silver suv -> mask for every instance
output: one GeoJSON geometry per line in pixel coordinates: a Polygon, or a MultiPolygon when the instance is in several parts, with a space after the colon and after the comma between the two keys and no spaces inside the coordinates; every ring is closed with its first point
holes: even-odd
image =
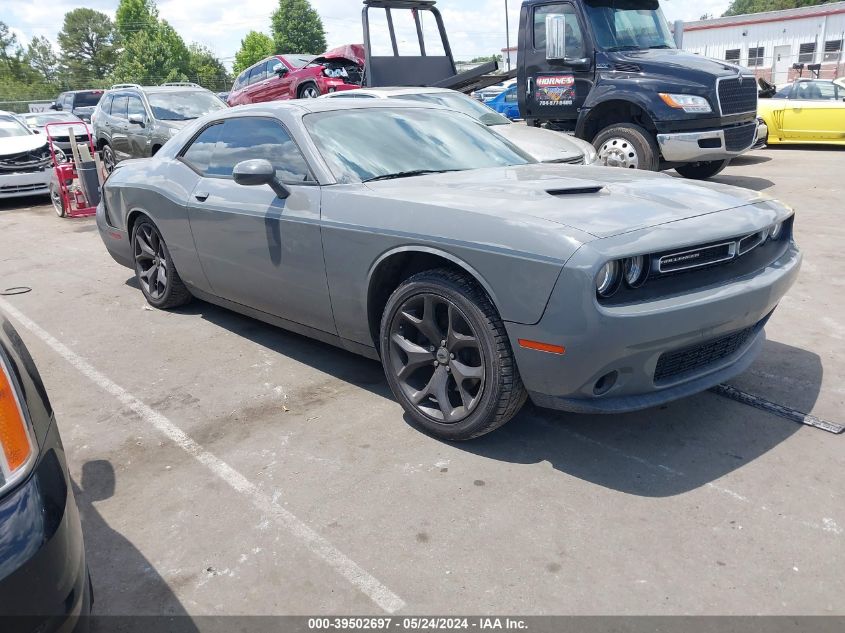
{"type": "Polygon", "coordinates": [[[110,172],[119,161],[130,158],[143,158],[152,156],[177,132],[189,122],[215,110],[220,110],[228,107],[216,95],[196,84],[179,82],[150,87],[145,87],[135,84],[117,84],[104,94],[92,116],[92,124],[97,148],[101,151],[105,167],[110,172]]]}

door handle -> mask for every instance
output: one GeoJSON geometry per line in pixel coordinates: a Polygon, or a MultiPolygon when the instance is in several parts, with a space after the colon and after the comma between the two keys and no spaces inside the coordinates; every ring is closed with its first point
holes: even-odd
{"type": "Polygon", "coordinates": [[[209,196],[209,193],[205,192],[198,192],[200,193],[195,193],[194,196],[198,201],[203,202],[207,200],[209,196]]]}
{"type": "Polygon", "coordinates": [[[526,98],[530,100],[532,93],[532,82],[533,78],[528,76],[526,84],[526,98]]]}

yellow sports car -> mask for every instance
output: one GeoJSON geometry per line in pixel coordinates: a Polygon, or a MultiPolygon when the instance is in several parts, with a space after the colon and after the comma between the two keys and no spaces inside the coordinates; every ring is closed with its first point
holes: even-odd
{"type": "Polygon", "coordinates": [[[768,144],[822,144],[845,145],[845,86],[841,80],[801,79],[779,90],[771,99],[759,99],[758,112],[768,127],[768,144]]]}

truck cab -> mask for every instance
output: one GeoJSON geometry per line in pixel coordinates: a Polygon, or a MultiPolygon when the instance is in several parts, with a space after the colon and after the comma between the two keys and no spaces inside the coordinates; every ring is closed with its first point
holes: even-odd
{"type": "Polygon", "coordinates": [[[611,166],[652,170],[674,169],[687,178],[709,178],[725,168],[732,158],[750,149],[756,143],[757,84],[752,71],[735,65],[679,51],[657,0],[524,0],[521,11],[518,50],[518,95],[520,112],[529,124],[569,131],[595,145],[601,163],[611,166]]]}

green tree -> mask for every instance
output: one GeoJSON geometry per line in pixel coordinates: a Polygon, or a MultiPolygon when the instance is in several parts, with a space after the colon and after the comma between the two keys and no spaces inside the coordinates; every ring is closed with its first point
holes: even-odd
{"type": "Polygon", "coordinates": [[[115,41],[115,25],[106,14],[87,8],[78,8],[65,14],[63,26],[57,37],[61,50],[63,82],[73,88],[85,88],[104,78],[111,73],[117,60],[118,50],[115,41]]]}
{"type": "Polygon", "coordinates": [[[209,89],[216,91],[228,90],[231,86],[232,81],[223,64],[208,48],[193,42],[188,48],[188,75],[189,79],[209,89]]]}
{"type": "Polygon", "coordinates": [[[188,81],[190,53],[182,38],[166,21],[162,20],[153,29],[146,29],[136,32],[126,41],[124,50],[113,72],[112,79],[116,82],[128,82],[155,85],[170,81],[188,81]]]}
{"type": "Polygon", "coordinates": [[[291,53],[300,53],[318,55],[326,50],[326,40],[324,26],[318,13],[313,8],[308,0],[279,0],[278,8],[271,15],[271,25],[276,52],[280,54],[291,53]]]}
{"type": "Polygon", "coordinates": [[[241,46],[235,56],[235,60],[233,66],[233,71],[236,75],[253,64],[261,60],[274,54],[275,50],[275,45],[273,39],[263,33],[255,31],[250,31],[241,41],[241,46]]]}
{"type": "Polygon", "coordinates": [[[16,36],[4,22],[0,22],[0,70],[5,78],[14,78],[21,81],[25,76],[24,63],[24,52],[23,48],[18,41],[16,36]]]}
{"type": "Polygon", "coordinates": [[[51,82],[56,81],[58,74],[58,60],[51,43],[46,37],[34,37],[27,47],[26,60],[30,67],[42,76],[46,81],[51,82]]]}
{"type": "Polygon", "coordinates": [[[728,9],[723,15],[726,16],[731,16],[769,11],[788,9],[825,4],[832,0],[733,0],[728,9]]]}
{"type": "Polygon", "coordinates": [[[142,31],[151,31],[156,29],[159,23],[157,6],[153,0],[120,0],[115,15],[115,23],[117,32],[124,44],[135,34],[142,31]]]}

